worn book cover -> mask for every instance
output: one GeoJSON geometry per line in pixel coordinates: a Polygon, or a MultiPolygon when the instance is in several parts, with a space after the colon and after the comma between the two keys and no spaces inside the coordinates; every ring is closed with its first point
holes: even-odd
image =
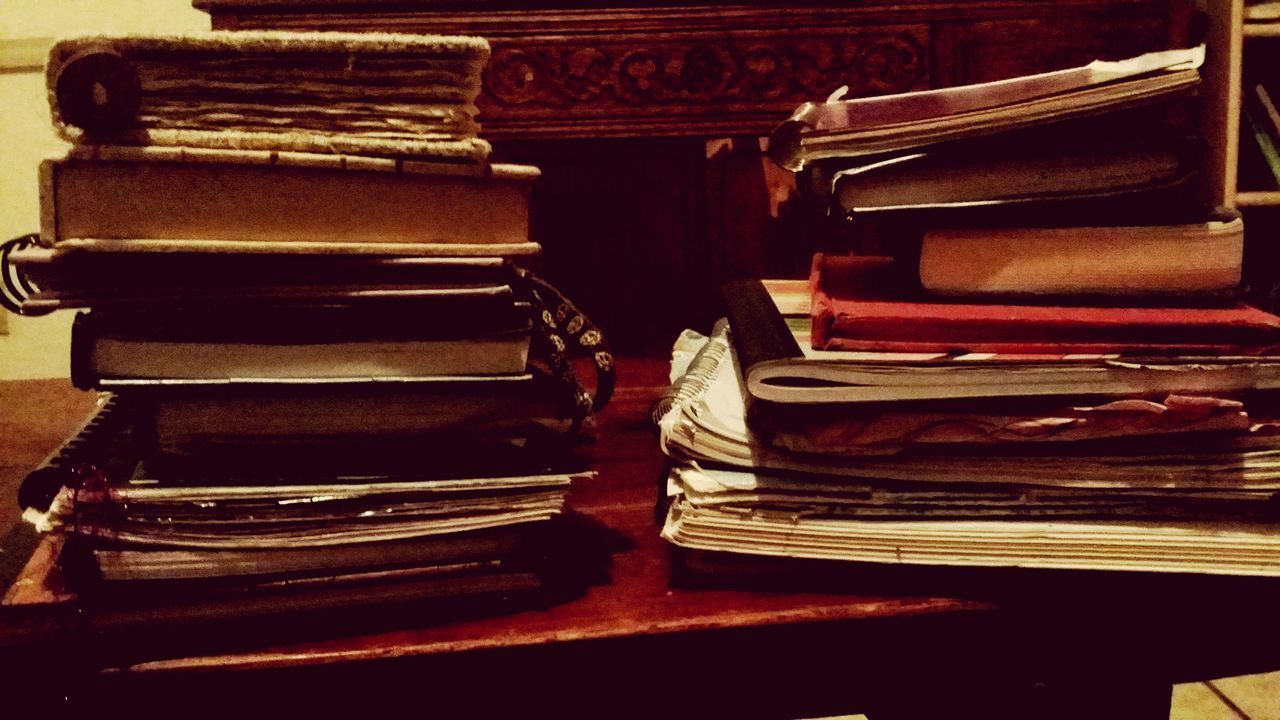
{"type": "Polygon", "coordinates": [[[1280,342],[1280,318],[1242,303],[1225,307],[1154,307],[979,304],[910,296],[882,279],[893,272],[891,259],[817,254],[812,268],[812,339],[815,349],[862,351],[1037,354],[1214,355],[1235,356],[1273,353],[1280,342]]]}

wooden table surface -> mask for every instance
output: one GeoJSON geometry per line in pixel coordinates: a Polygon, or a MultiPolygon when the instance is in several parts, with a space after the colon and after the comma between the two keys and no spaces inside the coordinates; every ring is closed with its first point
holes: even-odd
{"type": "MultiPolygon", "coordinates": [[[[1006,677],[1042,689],[1046,678],[1072,678],[1049,687],[1078,689],[1127,671],[1131,686],[1166,688],[1169,681],[1280,667],[1275,583],[1055,573],[913,572],[875,569],[827,592],[779,590],[776,586],[742,589],[694,589],[672,585],[670,550],[658,536],[653,510],[664,461],[648,417],[650,403],[665,386],[664,361],[623,360],[618,393],[600,418],[594,457],[601,477],[575,488],[569,503],[580,521],[611,549],[607,576],[575,598],[547,606],[450,620],[418,616],[399,626],[368,629],[339,626],[288,641],[247,638],[216,651],[184,652],[180,643],[155,653],[127,652],[128,638],[115,637],[83,655],[79,669],[94,675],[94,699],[168,688],[177,693],[241,683],[304,687],[311,698],[327,697],[325,677],[358,678],[362,686],[404,682],[405,671],[419,684],[427,676],[477,702],[522,707],[519,695],[492,694],[480,678],[519,676],[523,692],[537,694],[556,678],[575,676],[578,703],[632,693],[628,708],[670,712],[667,694],[636,693],[634,677],[621,688],[618,678],[650,673],[658,685],[664,667],[690,669],[707,684],[747,682],[747,695],[718,696],[711,709],[777,716],[857,709],[841,706],[841,698],[904,690],[903,682],[943,683],[953,695],[977,678],[1006,677]],[[769,681],[756,686],[749,678],[767,670],[769,681]]],[[[94,400],[63,381],[0,382],[0,494],[13,499],[19,479],[84,418],[94,400]]],[[[11,538],[18,533],[16,502],[4,501],[0,527],[11,538]]],[[[712,696],[695,694],[681,701],[691,714],[712,696]]]]}

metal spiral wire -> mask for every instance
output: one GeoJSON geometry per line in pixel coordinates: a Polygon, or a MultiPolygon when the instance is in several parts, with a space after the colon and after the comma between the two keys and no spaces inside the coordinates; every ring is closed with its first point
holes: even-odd
{"type": "Polygon", "coordinates": [[[8,240],[0,245],[0,306],[16,314],[31,316],[47,314],[50,310],[31,311],[23,308],[24,301],[39,290],[10,262],[10,255],[13,251],[35,246],[38,241],[38,234],[33,233],[8,240]]]}

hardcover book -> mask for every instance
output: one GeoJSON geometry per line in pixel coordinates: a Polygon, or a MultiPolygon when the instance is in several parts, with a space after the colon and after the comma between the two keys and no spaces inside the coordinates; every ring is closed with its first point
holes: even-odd
{"type": "Polygon", "coordinates": [[[892,259],[816,254],[812,270],[812,340],[815,350],[1033,354],[1058,355],[1085,354],[1237,356],[1271,354],[1280,340],[1280,317],[1242,304],[1219,307],[1132,307],[1048,304],[980,304],[912,296],[880,276],[891,276],[892,259]]]}
{"type": "Polygon", "coordinates": [[[126,311],[93,310],[78,314],[72,330],[72,378],[79,388],[93,388],[112,381],[136,380],[165,381],[183,380],[260,381],[272,379],[331,379],[406,378],[445,376],[521,375],[526,372],[532,327],[528,303],[515,303],[508,292],[471,297],[445,296],[408,302],[316,305],[271,304],[236,306],[209,305],[181,310],[133,309],[126,311]],[[411,315],[438,314],[439,320],[427,324],[405,320],[411,315]]]}
{"type": "Polygon", "coordinates": [[[480,89],[480,74],[490,52],[483,38],[383,33],[303,33],[239,30],[168,36],[95,36],[62,40],[51,48],[46,74],[50,107],[55,127],[71,142],[180,146],[243,150],[256,149],[360,155],[415,156],[462,164],[482,163],[490,153],[488,144],[476,138],[475,101],[480,89]]]}
{"type": "Polygon", "coordinates": [[[943,295],[997,297],[1097,297],[1128,298],[1148,304],[1161,298],[1213,300],[1240,288],[1244,250],[1244,223],[1238,216],[1188,224],[1140,226],[1048,228],[956,228],[927,230],[922,241],[919,264],[920,283],[927,292],[943,295]]]}
{"type": "Polygon", "coordinates": [[[529,193],[539,170],[528,166],[494,164],[457,172],[441,164],[392,159],[263,151],[195,150],[181,148],[82,146],[41,165],[41,242],[47,246],[92,250],[215,252],[327,252],[462,256],[523,256],[538,253],[538,245],[529,239],[529,193]]]}

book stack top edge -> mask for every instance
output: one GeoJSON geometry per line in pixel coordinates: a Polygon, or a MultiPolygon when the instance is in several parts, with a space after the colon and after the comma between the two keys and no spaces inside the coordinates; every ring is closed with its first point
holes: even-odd
{"type": "Polygon", "coordinates": [[[239,30],[155,35],[111,34],[69,37],[57,39],[49,54],[52,59],[105,43],[117,48],[149,52],[190,52],[231,51],[241,53],[306,52],[310,51],[337,52],[400,53],[408,52],[464,55],[482,62],[488,58],[490,46],[486,39],[472,36],[452,35],[311,31],[313,32],[239,30]]]}

